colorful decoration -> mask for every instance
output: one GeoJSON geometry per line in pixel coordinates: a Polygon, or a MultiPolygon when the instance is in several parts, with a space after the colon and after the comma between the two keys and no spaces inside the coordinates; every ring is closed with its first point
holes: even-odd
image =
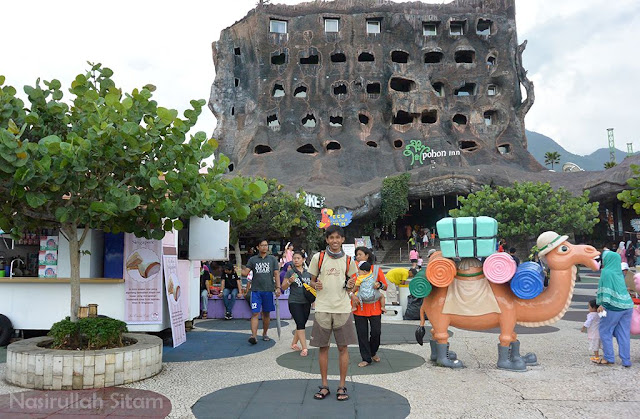
{"type": "Polygon", "coordinates": [[[432,286],[425,277],[424,270],[420,270],[416,276],[409,282],[409,290],[411,294],[415,297],[419,298],[423,298],[429,295],[432,290],[432,286]]]}
{"type": "Polygon", "coordinates": [[[334,214],[333,210],[328,208],[323,208],[321,211],[321,220],[317,222],[317,227],[324,229],[331,225],[336,225],[344,227],[350,224],[352,220],[352,212],[341,212],[334,214]]]}
{"type": "Polygon", "coordinates": [[[443,257],[439,251],[432,254],[427,265],[426,271],[426,275],[430,283],[435,287],[446,288],[451,284],[456,274],[456,268],[455,263],[451,260],[443,257]]]}
{"type": "Polygon", "coordinates": [[[517,267],[515,261],[512,256],[505,252],[499,252],[491,255],[486,259],[483,265],[483,271],[487,279],[491,282],[498,284],[502,284],[511,280],[516,272],[517,267]]]}
{"type": "Polygon", "coordinates": [[[544,276],[542,267],[538,263],[532,262],[523,262],[517,269],[517,271],[510,284],[511,289],[518,298],[525,299],[532,299],[538,296],[543,291],[544,285],[544,276]]]}

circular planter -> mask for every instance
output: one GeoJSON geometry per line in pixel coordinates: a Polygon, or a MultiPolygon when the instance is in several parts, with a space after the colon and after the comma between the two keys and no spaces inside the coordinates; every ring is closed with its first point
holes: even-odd
{"type": "Polygon", "coordinates": [[[138,341],[135,344],[120,348],[97,350],[60,350],[43,348],[39,346],[53,340],[49,337],[40,337],[27,339],[10,344],[7,348],[7,358],[6,381],[17,386],[34,389],[53,390],[90,389],[108,387],[136,382],[153,376],[159,373],[162,367],[162,339],[151,335],[126,333],[126,337],[138,341]]]}

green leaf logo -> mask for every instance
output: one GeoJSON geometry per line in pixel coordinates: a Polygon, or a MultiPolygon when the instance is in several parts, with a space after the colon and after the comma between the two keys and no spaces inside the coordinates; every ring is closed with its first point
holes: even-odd
{"type": "Polygon", "coordinates": [[[412,160],[410,164],[412,166],[417,162],[423,164],[424,162],[423,157],[423,153],[427,153],[430,151],[430,147],[423,145],[421,140],[413,140],[404,148],[403,155],[410,157],[412,160]]]}

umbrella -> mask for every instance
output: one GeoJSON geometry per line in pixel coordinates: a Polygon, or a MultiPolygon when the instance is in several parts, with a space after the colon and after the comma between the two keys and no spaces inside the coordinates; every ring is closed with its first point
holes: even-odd
{"type": "Polygon", "coordinates": [[[275,296],[276,308],[276,316],[277,330],[278,338],[282,337],[281,336],[281,330],[282,324],[281,326],[280,307],[279,300],[277,296],[275,296]]]}

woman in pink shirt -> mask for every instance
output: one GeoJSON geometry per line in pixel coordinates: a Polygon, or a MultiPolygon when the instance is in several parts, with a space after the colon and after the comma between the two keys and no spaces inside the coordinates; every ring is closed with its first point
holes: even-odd
{"type": "Polygon", "coordinates": [[[409,256],[410,260],[412,264],[412,268],[414,269],[416,268],[419,256],[419,254],[416,248],[415,247],[410,251],[409,256]]]}

